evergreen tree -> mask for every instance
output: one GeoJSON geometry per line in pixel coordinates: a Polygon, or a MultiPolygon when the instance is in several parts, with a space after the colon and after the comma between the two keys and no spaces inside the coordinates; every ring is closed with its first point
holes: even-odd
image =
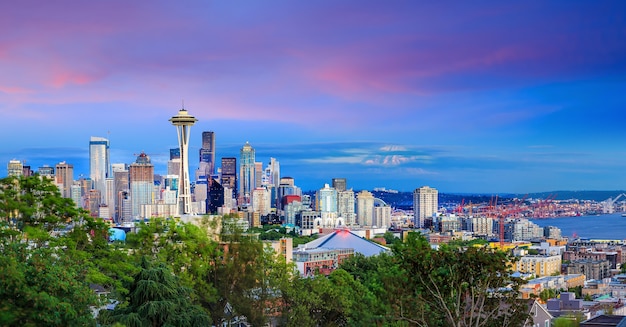
{"type": "Polygon", "coordinates": [[[137,275],[130,289],[128,304],[120,305],[109,316],[104,318],[105,322],[119,322],[128,327],[153,326],[206,326],[210,324],[210,318],[202,308],[191,303],[191,289],[182,286],[178,278],[166,267],[162,264],[156,267],[152,267],[148,260],[143,259],[141,270],[137,275]]]}

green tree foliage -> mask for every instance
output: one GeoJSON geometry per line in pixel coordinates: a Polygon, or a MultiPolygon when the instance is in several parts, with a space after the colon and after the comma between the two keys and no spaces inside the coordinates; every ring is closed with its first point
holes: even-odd
{"type": "MultiPolygon", "coordinates": [[[[394,249],[395,255],[401,267],[407,271],[409,278],[409,284],[416,292],[416,300],[429,310],[427,325],[432,326],[442,324],[446,326],[517,326],[527,318],[523,303],[517,301],[520,280],[510,277],[508,266],[510,258],[502,252],[470,247],[463,249],[442,246],[437,251],[433,249],[423,236],[410,234],[407,241],[394,249]]],[[[416,323],[422,321],[423,316],[415,318],[416,323]]]]}
{"type": "Polygon", "coordinates": [[[162,264],[153,268],[147,260],[143,260],[141,270],[135,278],[130,290],[129,300],[127,304],[118,306],[108,317],[103,318],[109,322],[119,322],[128,327],[153,326],[206,326],[210,324],[210,318],[201,307],[193,304],[191,300],[191,289],[182,286],[178,278],[166,267],[162,264]]]}
{"type": "Polygon", "coordinates": [[[30,176],[28,177],[7,177],[0,180],[0,214],[5,225],[11,226],[20,231],[30,228],[40,228],[46,231],[51,231],[58,227],[62,224],[80,218],[81,211],[76,207],[71,199],[61,197],[60,191],[49,179],[37,176],[30,176]]]}
{"type": "Polygon", "coordinates": [[[545,289],[540,292],[539,297],[544,303],[548,301],[550,299],[556,298],[559,293],[557,290],[553,289],[545,289]]]}
{"type": "Polygon", "coordinates": [[[381,322],[387,325],[395,322],[402,321],[408,312],[416,314],[422,310],[422,306],[415,301],[415,291],[406,287],[409,279],[406,270],[402,269],[395,258],[391,255],[383,253],[377,256],[367,257],[357,254],[342,263],[340,267],[350,273],[355,279],[361,283],[375,296],[377,300],[369,310],[377,317],[377,321],[381,322]]]}
{"type": "Polygon", "coordinates": [[[91,305],[98,305],[95,293],[88,288],[89,283],[100,284],[111,289],[124,291],[122,280],[134,274],[136,267],[129,265],[125,251],[117,251],[108,245],[108,226],[101,221],[88,216],[85,211],[76,208],[71,200],[62,198],[58,189],[49,179],[32,176],[19,178],[11,177],[0,180],[0,238],[3,263],[0,267],[8,267],[1,272],[13,271],[10,277],[2,278],[2,299],[9,298],[0,309],[7,321],[21,321],[27,324],[32,320],[34,325],[88,325],[93,322],[91,311],[84,309],[91,305]],[[17,290],[6,285],[23,285],[17,290]]]}
{"type": "Polygon", "coordinates": [[[0,245],[0,303],[0,326],[87,326],[95,324],[89,307],[98,303],[94,293],[85,280],[84,272],[78,264],[60,250],[45,248],[30,248],[27,244],[19,242],[5,242],[0,245]]]}
{"type": "Polygon", "coordinates": [[[278,286],[281,282],[280,276],[287,276],[287,266],[276,261],[273,252],[266,250],[262,242],[252,235],[242,233],[238,230],[229,231],[221,245],[222,250],[219,256],[214,256],[212,266],[216,268],[207,275],[207,281],[215,287],[217,291],[216,301],[207,304],[215,325],[219,325],[239,316],[245,316],[250,324],[257,326],[264,325],[267,320],[266,309],[277,297],[278,286]]]}
{"type": "Polygon", "coordinates": [[[209,239],[205,230],[192,224],[180,223],[170,219],[151,219],[150,223],[142,223],[137,226],[137,233],[127,234],[127,245],[130,251],[136,258],[141,257],[149,258],[153,262],[163,263],[179,276],[183,284],[194,289],[193,299],[206,308],[217,299],[217,291],[206,277],[212,274],[215,268],[215,258],[220,255],[217,247],[217,243],[209,239]]]}
{"type": "Polygon", "coordinates": [[[509,277],[508,265],[509,259],[506,254],[476,247],[454,247],[442,246],[439,250],[432,249],[426,239],[416,234],[410,234],[405,242],[394,244],[393,255],[381,255],[367,258],[357,255],[340,265],[374,294],[377,300],[370,310],[376,315],[378,324],[391,325],[403,324],[419,326],[520,326],[527,317],[524,305],[516,300],[520,281],[509,277]]]}
{"type": "Polygon", "coordinates": [[[287,326],[368,326],[375,325],[376,318],[371,309],[375,304],[376,298],[370,291],[343,269],[337,269],[328,276],[318,275],[311,278],[295,278],[291,287],[286,289],[283,295],[285,300],[285,308],[283,312],[283,317],[287,326]]]}

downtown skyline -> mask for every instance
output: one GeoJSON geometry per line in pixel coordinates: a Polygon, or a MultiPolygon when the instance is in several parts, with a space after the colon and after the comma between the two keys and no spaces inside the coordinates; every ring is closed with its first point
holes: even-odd
{"type": "Polygon", "coordinates": [[[215,131],[215,158],[238,157],[242,146],[248,141],[265,168],[272,156],[280,162],[282,176],[291,176],[303,190],[320,189],[333,178],[347,178],[349,188],[357,190],[385,187],[408,192],[425,184],[446,193],[522,193],[561,190],[626,190],[626,137],[622,133],[626,114],[626,4],[618,0],[598,3],[569,1],[508,3],[494,2],[481,3],[355,2],[288,3],[276,1],[240,4],[200,1],[169,3],[111,1],[99,3],[66,1],[45,3],[0,3],[0,105],[2,137],[0,155],[4,176],[10,159],[25,160],[34,170],[45,164],[53,166],[62,161],[74,165],[75,177],[89,176],[89,139],[93,136],[110,139],[110,163],[130,163],[144,150],[151,157],[156,173],[165,174],[170,148],[177,147],[176,131],[167,120],[183,106],[198,119],[189,136],[190,172],[198,168],[202,131],[215,131]]]}

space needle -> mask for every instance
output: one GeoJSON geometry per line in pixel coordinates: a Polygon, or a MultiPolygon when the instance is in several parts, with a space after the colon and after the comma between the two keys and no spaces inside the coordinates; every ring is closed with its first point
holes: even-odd
{"type": "Polygon", "coordinates": [[[189,114],[183,107],[177,114],[168,120],[176,127],[178,137],[180,152],[180,163],[177,204],[177,216],[192,215],[191,196],[189,175],[188,154],[188,145],[190,129],[197,121],[197,119],[189,114]]]}

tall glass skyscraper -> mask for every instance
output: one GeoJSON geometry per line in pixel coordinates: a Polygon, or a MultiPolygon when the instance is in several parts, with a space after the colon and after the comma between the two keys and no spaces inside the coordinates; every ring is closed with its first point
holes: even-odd
{"type": "Polygon", "coordinates": [[[247,141],[246,143],[242,148],[240,152],[240,174],[239,199],[241,204],[251,204],[251,195],[256,186],[255,183],[255,151],[247,141]]]}
{"type": "Polygon", "coordinates": [[[202,146],[199,151],[200,167],[202,171],[203,175],[209,177],[215,174],[215,136],[213,131],[206,131],[202,133],[202,146]]]}
{"type": "Polygon", "coordinates": [[[235,157],[225,157],[221,159],[221,185],[225,188],[231,189],[233,195],[235,196],[238,194],[237,183],[237,166],[235,157]]]}
{"type": "Polygon", "coordinates": [[[91,136],[89,146],[90,170],[90,178],[92,182],[92,188],[99,191],[101,196],[101,201],[104,202],[106,193],[106,178],[110,176],[110,171],[109,140],[105,138],[91,136]]]}
{"type": "Polygon", "coordinates": [[[130,192],[132,204],[132,217],[139,217],[141,213],[141,206],[145,204],[152,204],[154,197],[153,190],[154,192],[154,167],[151,163],[149,156],[142,152],[137,158],[136,162],[130,165],[129,168],[130,192]]]}

